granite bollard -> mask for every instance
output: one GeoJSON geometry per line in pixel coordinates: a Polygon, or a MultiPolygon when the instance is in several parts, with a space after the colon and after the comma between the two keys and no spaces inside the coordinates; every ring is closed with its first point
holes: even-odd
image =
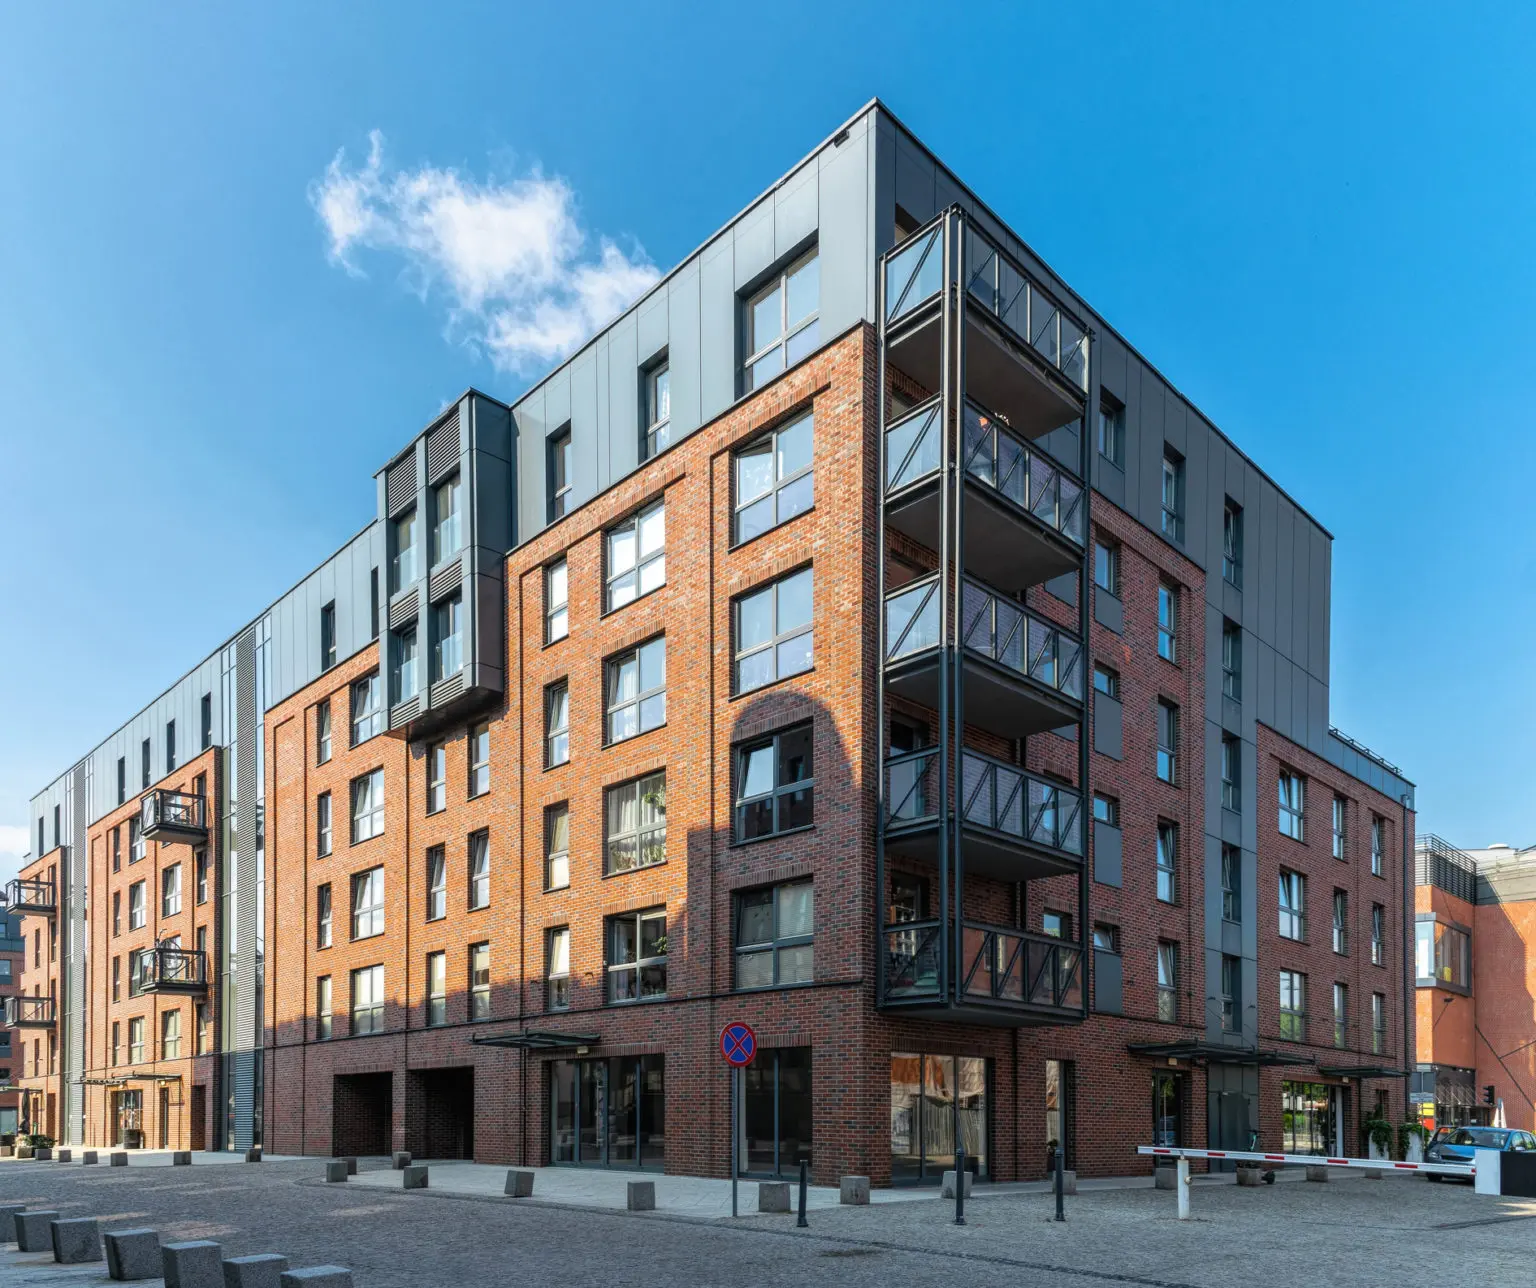
{"type": "Polygon", "coordinates": [[[33,1152],[33,1157],[35,1161],[51,1161],[53,1157],[53,1151],[51,1147],[36,1147],[33,1152]]]}
{"type": "Polygon", "coordinates": [[[97,1165],[99,1161],[99,1156],[98,1151],[93,1150],[83,1151],[82,1158],[82,1165],[97,1165]]]}
{"type": "Polygon", "coordinates": [[[418,1164],[405,1167],[402,1171],[402,1188],[407,1189],[428,1188],[428,1166],[418,1164]]]}
{"type": "Polygon", "coordinates": [[[228,1258],[223,1261],[223,1288],[280,1288],[281,1277],[289,1268],[289,1259],[281,1254],[264,1253],[228,1258]]]}
{"type": "Polygon", "coordinates": [[[115,1167],[126,1167],[128,1164],[128,1157],[126,1152],[111,1152],[109,1156],[109,1165],[115,1167]]]}
{"type": "Polygon", "coordinates": [[[839,1187],[839,1202],[843,1205],[868,1205],[870,1201],[870,1177],[853,1175],[840,1178],[839,1187]]]}
{"type": "MultiPolygon", "coordinates": [[[[944,1172],[941,1183],[941,1198],[953,1200],[955,1196],[955,1171],[951,1169],[944,1172]]],[[[974,1180],[974,1174],[968,1170],[964,1173],[964,1194],[967,1198],[971,1197],[974,1180]]]]}
{"type": "Polygon", "coordinates": [[[504,1192],[505,1195],[519,1198],[533,1196],[535,1175],[531,1170],[508,1170],[504,1192]]]}
{"type": "Polygon", "coordinates": [[[252,1146],[246,1151],[245,1158],[245,1162],[250,1163],[258,1163],[262,1161],[263,1151],[261,1146],[252,1146]]]}
{"type": "Polygon", "coordinates": [[[340,1159],[327,1160],[325,1167],[325,1180],[329,1183],[346,1182],[348,1177],[346,1162],[340,1159]]]}
{"type": "Polygon", "coordinates": [[[51,1222],[61,1219],[61,1214],[57,1210],[22,1211],[14,1217],[17,1238],[18,1250],[24,1252],[48,1252],[52,1250],[51,1222]]]}
{"type": "Polygon", "coordinates": [[[1326,1183],[1330,1181],[1330,1174],[1333,1169],[1325,1165],[1306,1165],[1305,1170],[1305,1179],[1309,1182],[1326,1183]]]}
{"type": "Polygon", "coordinates": [[[790,1209],[790,1187],[788,1182],[779,1182],[765,1181],[759,1183],[758,1208],[759,1213],[788,1213],[790,1209]]]}
{"type": "Polygon", "coordinates": [[[627,1183],[626,1206],[629,1211],[651,1211],[656,1208],[654,1181],[632,1181],[627,1183]]]}
{"type": "Polygon", "coordinates": [[[71,1218],[51,1222],[51,1239],[55,1263],[72,1265],[94,1262],[102,1259],[102,1244],[98,1224],[95,1218],[71,1218]]]}
{"type": "Polygon", "coordinates": [[[72,1151],[67,1148],[62,1148],[57,1151],[56,1160],[61,1163],[70,1163],[72,1160],[72,1151]]]}
{"type": "Polygon", "coordinates": [[[26,1210],[28,1204],[21,1202],[7,1202],[0,1205],[0,1242],[13,1242],[16,1238],[14,1218],[16,1214],[26,1210]]]}
{"type": "Polygon", "coordinates": [[[192,1162],[191,1151],[174,1151],[172,1155],[172,1166],[190,1166],[192,1162]]]}
{"type": "Polygon", "coordinates": [[[103,1235],[109,1278],[115,1281],[129,1281],[160,1278],[163,1267],[158,1233],[152,1229],[138,1228],[107,1232],[103,1235]]]}
{"type": "Polygon", "coordinates": [[[217,1242],[206,1240],[196,1240],[162,1244],[162,1271],[166,1288],[223,1288],[222,1247],[217,1242]]]}
{"type": "Polygon", "coordinates": [[[411,1165],[412,1157],[410,1153],[405,1151],[395,1151],[392,1156],[392,1166],[394,1170],[402,1170],[411,1165]]]}

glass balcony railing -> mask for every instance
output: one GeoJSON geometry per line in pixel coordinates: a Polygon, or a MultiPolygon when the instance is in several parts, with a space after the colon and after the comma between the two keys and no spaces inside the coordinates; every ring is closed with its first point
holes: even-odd
{"type": "Polygon", "coordinates": [[[1083,1004],[1082,947],[1057,938],[978,923],[965,922],[962,932],[964,968],[961,989],[962,997],[1026,1003],[1044,1007],[1078,1009],[1083,1004]]]}
{"type": "Polygon", "coordinates": [[[936,996],[940,993],[942,952],[941,925],[937,920],[908,923],[885,931],[886,969],[885,985],[887,997],[911,997],[936,996]]]}
{"type": "Polygon", "coordinates": [[[940,644],[940,580],[937,573],[888,593],[886,600],[886,663],[936,647],[940,644]]]}
{"type": "Polygon", "coordinates": [[[941,429],[940,400],[934,399],[905,415],[886,430],[886,493],[892,494],[937,471],[940,465],[941,429]]]}
{"type": "MultiPolygon", "coordinates": [[[[1000,422],[969,401],[965,406],[963,434],[963,461],[968,475],[990,486],[1048,526],[1082,546],[1085,540],[1084,486],[1041,452],[1031,449],[1000,422]]],[[[937,434],[934,430],[933,468],[938,468],[937,434]]]]}
{"type": "Polygon", "coordinates": [[[966,285],[969,298],[990,312],[1024,340],[1074,387],[1086,393],[1088,382],[1088,342],[1085,328],[1062,309],[1050,294],[1041,288],[1013,258],[973,223],[966,222],[966,285]]]}
{"type": "Polygon", "coordinates": [[[944,223],[940,221],[910,240],[908,244],[886,260],[886,322],[893,322],[909,313],[940,291],[943,275],[943,247],[942,238],[944,223]]]}

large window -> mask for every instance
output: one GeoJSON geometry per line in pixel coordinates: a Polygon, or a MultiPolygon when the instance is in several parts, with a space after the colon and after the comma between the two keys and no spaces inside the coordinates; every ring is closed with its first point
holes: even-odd
{"type": "Polygon", "coordinates": [[[737,755],[736,814],[736,840],[743,841],[809,826],[813,823],[814,787],[813,729],[809,723],[739,746],[737,755]]]}
{"type": "Polygon", "coordinates": [[[606,840],[606,869],[609,874],[624,872],[661,863],[666,860],[666,771],[658,772],[612,787],[605,792],[606,840]]]}
{"type": "Polygon", "coordinates": [[[468,758],[468,796],[472,798],[488,793],[490,786],[490,747],[489,722],[472,726],[467,736],[468,758]]]}
{"type": "Polygon", "coordinates": [[[812,882],[806,879],[737,894],[736,901],[735,940],[735,988],[750,989],[811,982],[814,976],[813,961],[814,902],[812,882]]]}
{"type": "Polygon", "coordinates": [[[182,866],[178,863],[162,870],[161,875],[161,916],[167,918],[180,914],[182,907],[182,866]]]}
{"type": "Polygon", "coordinates": [[[1162,1022],[1173,1023],[1178,1021],[1178,951],[1176,943],[1160,940],[1157,946],[1157,1018],[1162,1022]]]}
{"type": "Polygon", "coordinates": [[[354,970],[351,974],[351,1034],[363,1035],[382,1031],[384,1018],[384,968],[382,964],[354,970]]]}
{"type": "Polygon", "coordinates": [[[352,745],[357,745],[383,732],[384,726],[383,696],[380,676],[376,672],[353,683],[351,688],[352,730],[352,745]]]}
{"type": "Polygon", "coordinates": [[[1159,699],[1157,706],[1157,725],[1158,737],[1157,760],[1157,777],[1167,784],[1178,784],[1178,767],[1179,708],[1166,700],[1159,699]]]}
{"type": "Polygon", "coordinates": [[[1417,921],[1416,926],[1416,981],[1419,986],[1439,985],[1466,992],[1471,986],[1471,940],[1467,933],[1443,922],[1417,921]]]}
{"type": "Polygon", "coordinates": [[[1158,652],[1161,657],[1171,662],[1178,661],[1178,627],[1179,593],[1177,588],[1166,583],[1160,583],[1158,591],[1158,652]]]}
{"type": "Polygon", "coordinates": [[[1221,780],[1222,804],[1225,809],[1236,812],[1241,810],[1241,742],[1235,735],[1223,735],[1221,742],[1221,780]]]}
{"type": "Polygon", "coordinates": [[[351,839],[353,844],[358,844],[383,834],[385,824],[383,768],[378,768],[353,780],[351,787],[352,822],[351,827],[351,839]]]}
{"type": "Polygon", "coordinates": [[[1097,432],[1097,449],[1099,454],[1114,465],[1123,467],[1125,451],[1125,426],[1124,407],[1104,394],[1100,402],[1097,432]]]}
{"type": "Polygon", "coordinates": [[[814,414],[808,413],[754,441],[735,454],[734,542],[742,543],[810,509],[814,499],[813,446],[814,414]]]}
{"type": "Polygon", "coordinates": [[[1162,534],[1176,542],[1182,542],[1184,535],[1184,459],[1170,448],[1166,447],[1162,465],[1162,534]]]}
{"type": "Polygon", "coordinates": [[[1242,923],[1241,881],[1241,850],[1237,845],[1223,844],[1221,854],[1222,906],[1223,919],[1235,923],[1242,923]]]}
{"type": "Polygon", "coordinates": [[[547,808],[545,812],[545,888],[551,890],[567,888],[569,883],[569,807],[563,802],[547,808]]]}
{"type": "Polygon", "coordinates": [[[642,460],[648,460],[670,445],[670,375],[668,363],[663,360],[642,373],[642,399],[645,429],[641,446],[642,460]]]}
{"type": "Polygon", "coordinates": [[[490,855],[488,831],[482,830],[470,835],[468,842],[468,906],[471,911],[488,907],[490,900],[490,855]]]}
{"type": "Polygon", "coordinates": [[[1177,881],[1178,827],[1176,823],[1160,819],[1157,825],[1156,844],[1157,898],[1165,903],[1176,903],[1178,894],[1177,881]]]}
{"type": "Polygon", "coordinates": [[[1226,1032],[1239,1032],[1241,1027],[1239,1022],[1241,999],[1241,959],[1233,955],[1222,955],[1220,967],[1220,1017],[1221,1029],[1226,1032]]]}
{"type": "Polygon", "coordinates": [[[1306,1037],[1306,977],[1300,973],[1282,969],[1279,974],[1280,1008],[1280,1037],[1295,1041],[1304,1041],[1306,1037]]]}
{"type": "Polygon", "coordinates": [[[1335,982],[1333,986],[1333,1045],[1337,1048],[1343,1049],[1348,1047],[1348,990],[1346,984],[1335,982]]]}
{"type": "Polygon", "coordinates": [[[1240,626],[1230,621],[1224,621],[1222,640],[1223,692],[1227,698],[1237,701],[1242,699],[1242,635],[1240,626]]]}
{"type": "Polygon", "coordinates": [[[1097,540],[1094,545],[1095,559],[1095,585],[1109,594],[1119,597],[1120,592],[1121,562],[1121,551],[1118,545],[1097,540]]]}
{"type": "Polygon", "coordinates": [[[607,970],[608,1001],[613,1004],[666,996],[667,988],[667,932],[665,907],[612,917],[608,923],[609,956],[607,970]]]}
{"type": "Polygon", "coordinates": [[[1278,776],[1278,825],[1280,834],[1299,841],[1304,840],[1305,781],[1300,775],[1282,769],[1278,776]]]}
{"type": "Polygon", "coordinates": [[[812,1052],[810,1046],[760,1050],[756,1059],[742,1072],[741,1087],[739,1158],[742,1174],[792,1177],[803,1160],[809,1167],[812,1153],[812,1052]]]}
{"type": "Polygon", "coordinates": [[[426,752],[426,812],[430,814],[439,812],[446,808],[446,745],[439,742],[428,745],[426,752]]]}
{"type": "Polygon", "coordinates": [[[434,491],[434,525],[432,537],[432,562],[434,566],[458,553],[462,543],[460,481],[456,475],[438,485],[434,491]]]}
{"type": "Polygon", "coordinates": [[[428,954],[426,961],[426,1026],[439,1026],[446,1023],[446,952],[439,951],[428,954]]]}
{"type": "Polygon", "coordinates": [[[790,265],[746,301],[744,382],[746,390],[758,388],[809,354],[819,345],[819,268],[815,250],[790,265]]]}
{"type": "Polygon", "coordinates": [[[606,665],[606,730],[608,743],[620,742],[666,723],[666,637],[657,638],[610,659],[606,665]]]}
{"type": "Polygon", "coordinates": [[[562,558],[548,566],[545,571],[545,597],[546,643],[552,643],[565,638],[569,632],[568,609],[568,567],[566,559],[562,558]]]}
{"type": "Polygon", "coordinates": [[[144,927],[146,923],[146,883],[141,880],[129,886],[129,912],[128,927],[130,931],[144,927]]]}
{"type": "Polygon", "coordinates": [[[414,582],[418,575],[418,518],[416,510],[412,508],[393,521],[393,536],[394,552],[391,568],[391,591],[397,592],[414,582]]]}
{"type": "Polygon", "coordinates": [[[426,870],[427,878],[426,905],[426,920],[433,921],[446,917],[447,888],[446,875],[447,871],[446,854],[443,846],[439,845],[430,848],[427,852],[426,870]]]}
{"type": "Polygon", "coordinates": [[[663,501],[658,501],[608,529],[605,536],[606,574],[605,611],[612,611],[664,586],[666,579],[665,542],[665,506],[663,501]]]}
{"type": "Polygon", "coordinates": [[[469,1019],[473,1022],[491,1018],[491,989],[490,942],[480,942],[469,945],[469,1019]]]}
{"type": "Polygon", "coordinates": [[[545,767],[550,768],[568,763],[570,757],[569,702],[569,685],[565,679],[547,686],[545,698],[545,767]]]}
{"type": "Polygon", "coordinates": [[[1281,937],[1302,942],[1305,938],[1305,880],[1301,873],[1281,868],[1278,880],[1278,932],[1281,937]]]}
{"type": "Polygon", "coordinates": [[[1229,498],[1225,501],[1223,517],[1223,578],[1236,587],[1241,588],[1243,581],[1242,575],[1243,557],[1243,512],[1241,507],[1229,498]]]}
{"type": "Polygon", "coordinates": [[[1345,798],[1335,795],[1332,804],[1332,854],[1335,859],[1343,861],[1347,860],[1347,804],[1345,798]]]}
{"type": "Polygon", "coordinates": [[[379,866],[354,875],[351,880],[352,924],[352,940],[358,940],[382,934],[385,928],[384,881],[384,868],[379,866]]]}
{"type": "Polygon", "coordinates": [[[552,1011],[567,1010],[570,1005],[570,932],[568,927],[557,927],[547,931],[546,952],[546,1009],[552,1011]]]}
{"type": "Polygon", "coordinates": [[[415,624],[392,634],[394,657],[393,680],[393,699],[395,703],[405,702],[416,696],[419,690],[418,653],[418,636],[415,624]]]}
{"type": "Polygon", "coordinates": [[[1332,945],[1334,953],[1347,956],[1349,941],[1348,908],[1348,894],[1345,890],[1336,889],[1333,894],[1332,923],[1332,945]]]}
{"type": "Polygon", "coordinates": [[[549,521],[553,522],[568,513],[572,504],[572,439],[570,429],[566,427],[547,441],[547,466],[549,497],[549,521]]]}
{"type": "Polygon", "coordinates": [[[741,694],[810,669],[814,661],[813,597],[813,571],[808,567],[736,599],[734,607],[735,648],[734,671],[735,691],[741,694]]]}

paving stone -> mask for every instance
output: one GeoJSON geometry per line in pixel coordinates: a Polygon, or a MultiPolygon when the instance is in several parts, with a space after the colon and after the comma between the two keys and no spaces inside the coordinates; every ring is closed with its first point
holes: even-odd
{"type": "Polygon", "coordinates": [[[354,1288],[351,1270],[338,1266],[316,1266],[283,1273],[280,1280],[280,1288],[354,1288]]]}
{"type": "Polygon", "coordinates": [[[169,1243],[162,1245],[162,1271],[166,1288],[224,1288],[222,1246],[216,1242],[204,1240],[169,1243]]]}
{"type": "Polygon", "coordinates": [[[61,1264],[81,1264],[102,1260],[102,1246],[98,1224],[95,1218],[70,1218],[51,1222],[51,1239],[55,1263],[61,1264]]]}
{"type": "Polygon", "coordinates": [[[631,1211],[650,1211],[656,1209],[655,1184],[651,1181],[632,1181],[627,1183],[627,1194],[626,1201],[627,1209],[631,1211]]]}
{"type": "Polygon", "coordinates": [[[504,1194],[515,1197],[531,1197],[534,1191],[535,1174],[531,1171],[521,1170],[508,1170],[504,1194]]]}
{"type": "Polygon", "coordinates": [[[281,1275],[289,1269],[289,1259],[281,1254],[263,1253],[225,1259],[223,1263],[224,1288],[280,1288],[281,1275]]]}
{"type": "Polygon", "coordinates": [[[839,1188],[839,1201],[841,1205],[866,1206],[870,1201],[870,1180],[868,1176],[854,1176],[840,1177],[839,1188]]]}
{"type": "Polygon", "coordinates": [[[759,1183],[758,1208],[759,1213],[788,1213],[790,1209],[790,1188],[788,1182],[774,1182],[767,1181],[759,1183]]]}
{"type": "Polygon", "coordinates": [[[163,1265],[158,1232],[147,1228],[133,1229],[107,1232],[103,1235],[109,1278],[118,1281],[128,1281],[159,1278],[162,1274],[163,1265]]]}
{"type": "Polygon", "coordinates": [[[17,1236],[18,1249],[23,1252],[50,1252],[52,1248],[51,1222],[61,1219],[61,1215],[56,1209],[20,1212],[14,1217],[17,1236]]]}
{"type": "Polygon", "coordinates": [[[409,1165],[402,1170],[403,1189],[428,1188],[428,1167],[424,1165],[409,1165]]]}

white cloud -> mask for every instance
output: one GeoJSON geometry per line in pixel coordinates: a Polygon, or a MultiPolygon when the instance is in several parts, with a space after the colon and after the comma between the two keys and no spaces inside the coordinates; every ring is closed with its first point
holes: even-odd
{"type": "Polygon", "coordinates": [[[480,346],[498,367],[523,373],[568,355],[660,277],[638,244],[631,256],[606,236],[598,239],[594,251],[579,219],[575,195],[563,178],[546,176],[536,168],[518,177],[480,182],[455,170],[425,166],[412,170],[387,167],[383,134],[373,130],[366,162],[351,168],[342,149],[311,187],[308,196],[328,233],[330,259],[355,276],[364,276],[362,262],[367,252],[400,260],[406,279],[423,299],[441,299],[446,307],[449,335],[480,346]]]}

